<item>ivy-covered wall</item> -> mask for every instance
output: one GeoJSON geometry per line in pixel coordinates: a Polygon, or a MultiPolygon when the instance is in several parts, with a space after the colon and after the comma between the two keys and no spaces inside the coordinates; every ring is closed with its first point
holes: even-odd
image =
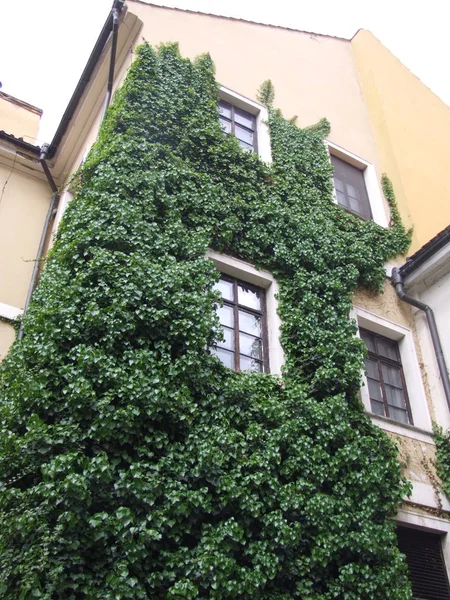
{"type": "Polygon", "coordinates": [[[323,140],[328,123],[301,130],[271,107],[267,84],[262,91],[269,108],[273,163],[267,166],[220,130],[214,69],[208,55],[193,62],[180,58],[176,44],[155,49],[144,44],[108,114],[97,142],[78,177],[78,190],[65,215],[24,323],[25,338],[15,343],[1,370],[0,495],[0,591],[4,599],[210,599],[405,600],[411,596],[404,563],[396,547],[392,516],[409,488],[401,474],[394,444],[365,416],[358,397],[363,348],[348,317],[353,292],[359,286],[380,289],[387,259],[407,250],[410,237],[401,225],[388,179],[383,188],[392,208],[392,227],[385,229],[352,216],[332,202],[331,169],[323,140]],[[220,335],[214,286],[220,275],[205,255],[209,247],[270,271],[277,278],[285,366],[283,376],[230,372],[207,349],[220,335]]]}

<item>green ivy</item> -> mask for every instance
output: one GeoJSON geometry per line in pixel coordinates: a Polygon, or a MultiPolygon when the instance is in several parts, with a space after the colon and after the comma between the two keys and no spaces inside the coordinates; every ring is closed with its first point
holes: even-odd
{"type": "MultiPolygon", "coordinates": [[[[5,600],[207,599],[404,600],[411,598],[404,561],[397,548],[392,516],[410,487],[401,475],[395,444],[365,416],[358,395],[364,349],[348,316],[354,291],[361,284],[378,291],[384,279],[384,262],[408,248],[409,239],[394,209],[390,229],[357,219],[332,202],[332,172],[323,140],[328,124],[301,130],[268,105],[273,161],[269,166],[221,131],[218,116],[218,87],[209,55],[192,62],[180,57],[176,44],[155,49],[142,45],[124,83],[108,112],[99,137],[78,177],[78,190],[66,212],[24,323],[25,337],[14,344],[2,367],[0,417],[0,591],[5,600]],[[206,349],[222,336],[216,312],[218,273],[206,255],[209,247],[271,271],[279,283],[279,311],[285,363],[283,376],[230,372],[206,349]]],[[[265,84],[265,99],[273,102],[273,89],[265,84]]]]}
{"type": "Polygon", "coordinates": [[[445,431],[435,423],[433,423],[434,439],[436,446],[436,471],[442,482],[442,488],[447,497],[450,497],[450,430],[445,431]]]}

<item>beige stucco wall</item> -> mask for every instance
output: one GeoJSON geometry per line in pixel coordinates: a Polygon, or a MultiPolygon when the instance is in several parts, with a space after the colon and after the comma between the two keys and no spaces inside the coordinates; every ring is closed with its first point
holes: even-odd
{"type": "Polygon", "coordinates": [[[15,331],[12,325],[6,322],[0,321],[0,361],[3,360],[15,338],[15,331]]]}
{"type": "Polygon", "coordinates": [[[378,160],[368,116],[359,84],[351,43],[346,40],[214,16],[148,5],[144,3],[128,0],[129,10],[137,15],[144,23],[138,42],[144,39],[153,45],[169,41],[179,41],[181,55],[193,58],[208,51],[215,63],[217,80],[223,85],[252,99],[256,99],[257,91],[264,80],[271,79],[275,86],[276,96],[275,105],[281,109],[287,118],[298,116],[297,122],[299,126],[311,125],[323,117],[328,118],[332,126],[330,140],[370,162],[377,164],[378,160]]]}
{"type": "Polygon", "coordinates": [[[19,308],[23,308],[31,276],[45,217],[51,197],[51,191],[47,182],[17,171],[12,171],[0,163],[0,190],[4,189],[0,207],[0,302],[19,308]]]}
{"type": "Polygon", "coordinates": [[[0,129],[19,138],[23,138],[27,142],[35,145],[38,131],[40,118],[42,111],[9,95],[0,92],[0,129]]]}
{"type": "Polygon", "coordinates": [[[450,223],[450,179],[448,174],[450,166],[450,108],[436,96],[368,31],[360,30],[352,41],[357,67],[364,96],[370,116],[380,156],[382,170],[392,179],[401,213],[408,226],[414,225],[414,235],[410,253],[414,252],[450,223]]]}

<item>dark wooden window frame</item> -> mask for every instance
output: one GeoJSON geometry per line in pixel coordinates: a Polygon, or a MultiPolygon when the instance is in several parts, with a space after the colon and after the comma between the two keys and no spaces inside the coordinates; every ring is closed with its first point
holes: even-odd
{"type": "MultiPolygon", "coordinates": [[[[360,332],[364,332],[374,337],[376,343],[377,339],[384,339],[397,344],[398,361],[389,358],[371,351],[367,347],[368,357],[377,362],[377,364],[379,379],[382,395],[382,399],[386,417],[397,423],[401,423],[403,422],[392,418],[389,413],[389,406],[387,402],[387,397],[383,375],[381,366],[383,363],[396,368],[399,370],[402,383],[402,389],[405,400],[405,407],[409,421],[409,426],[414,424],[407,390],[406,381],[404,375],[400,352],[397,341],[364,328],[360,328],[360,332]]],[[[368,389],[370,401],[370,390],[368,389]]]]}
{"type": "Polygon", "coordinates": [[[253,152],[258,153],[258,146],[257,123],[256,116],[243,108],[236,106],[230,102],[226,100],[219,100],[219,107],[221,103],[231,107],[231,117],[230,119],[221,115],[220,118],[230,123],[231,125],[231,135],[235,137],[239,140],[235,133],[235,108],[247,114],[252,118],[254,127],[250,129],[243,125],[239,123],[239,127],[241,127],[247,131],[253,134],[253,152]]]}
{"type": "Polygon", "coordinates": [[[341,156],[330,152],[330,161],[333,167],[333,184],[335,191],[336,202],[340,206],[345,210],[351,214],[359,218],[364,221],[373,220],[373,215],[371,201],[367,187],[365,179],[364,173],[368,165],[361,165],[361,168],[353,164],[344,158],[346,156],[341,156]],[[367,201],[368,215],[364,216],[339,202],[338,197],[334,175],[334,166],[332,160],[333,158],[339,160],[349,166],[361,172],[364,188],[367,197],[367,201]]]}
{"type": "MultiPolygon", "coordinates": [[[[240,352],[239,343],[239,310],[254,315],[261,316],[261,328],[262,352],[262,358],[263,372],[269,373],[270,369],[268,347],[268,338],[267,317],[266,296],[265,289],[249,283],[244,280],[240,279],[221,273],[220,279],[233,284],[233,293],[234,301],[227,300],[222,298],[223,305],[233,308],[234,351],[234,370],[240,373],[240,354],[254,360],[254,357],[249,356],[240,352]],[[257,310],[238,303],[238,286],[239,284],[248,289],[253,291],[257,291],[260,295],[261,310],[257,310]]],[[[245,334],[247,332],[240,332],[245,334]]]]}

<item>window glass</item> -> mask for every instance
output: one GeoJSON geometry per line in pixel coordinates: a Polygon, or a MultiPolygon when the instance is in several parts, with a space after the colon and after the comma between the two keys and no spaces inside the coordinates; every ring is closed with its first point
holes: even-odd
{"type": "Polygon", "coordinates": [[[380,416],[384,416],[399,422],[412,423],[412,419],[397,342],[360,328],[361,339],[365,342],[368,352],[368,356],[365,360],[368,390],[370,399],[372,412],[380,416]]]}
{"type": "Polygon", "coordinates": [[[256,151],[256,119],[254,115],[244,110],[238,108],[224,101],[219,101],[219,117],[221,128],[225,133],[236,137],[241,147],[246,150],[251,151],[256,151]]]}
{"type": "Polygon", "coordinates": [[[211,352],[220,359],[225,366],[234,370],[241,371],[245,370],[268,371],[268,363],[265,353],[267,333],[265,318],[265,295],[262,289],[231,277],[223,275],[215,288],[221,292],[224,305],[216,307],[222,327],[223,339],[218,340],[211,352]]]}
{"type": "Polygon", "coordinates": [[[371,208],[364,179],[364,175],[363,171],[339,158],[331,154],[330,158],[334,171],[334,182],[336,193],[337,202],[343,207],[364,219],[368,220],[372,217],[371,208]]]}

